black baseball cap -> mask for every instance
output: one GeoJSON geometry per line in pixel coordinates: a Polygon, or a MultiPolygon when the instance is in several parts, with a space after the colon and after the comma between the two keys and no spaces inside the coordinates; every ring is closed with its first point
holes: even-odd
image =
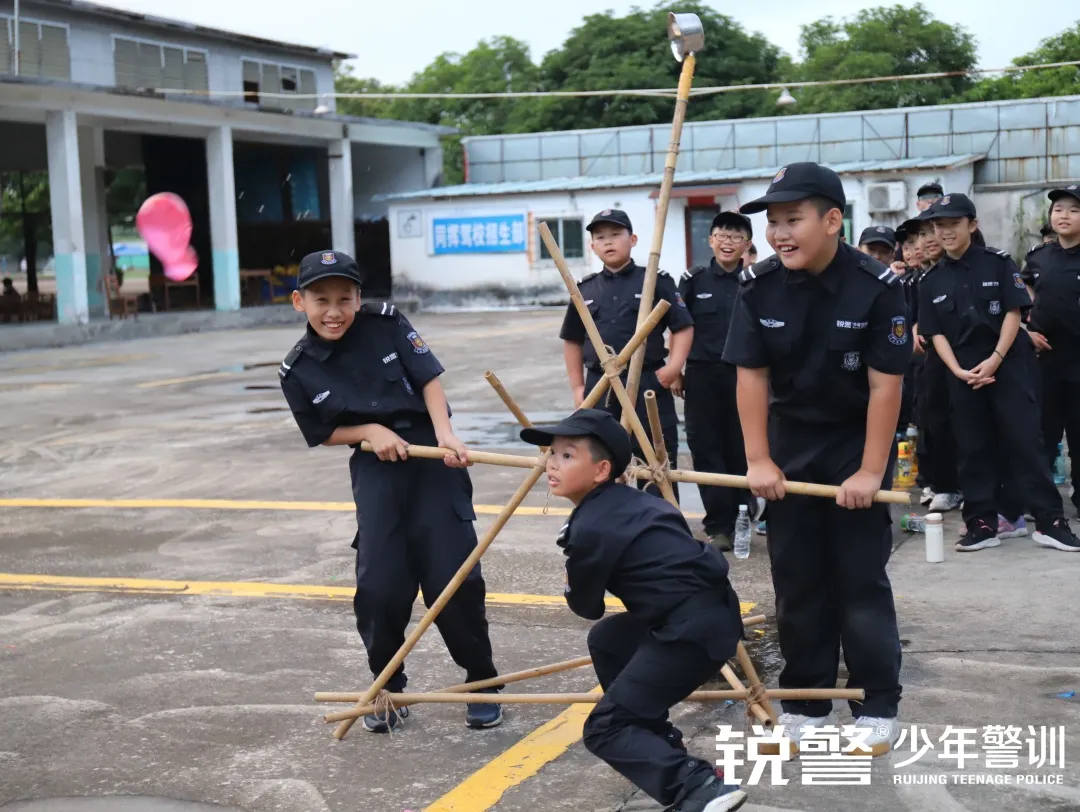
{"type": "Polygon", "coordinates": [[[1040,236],[1045,238],[1045,237],[1056,234],[1052,226],[1048,222],[1040,228],[1040,236]]]}
{"type": "Polygon", "coordinates": [[[630,219],[625,211],[614,209],[605,209],[596,214],[585,229],[591,233],[595,226],[602,224],[612,224],[623,227],[633,233],[633,229],[630,219]]]}
{"type": "Polygon", "coordinates": [[[943,187],[937,183],[928,183],[920,187],[917,192],[917,197],[920,198],[927,196],[931,196],[935,195],[939,197],[944,196],[943,187]]]}
{"type": "Polygon", "coordinates": [[[894,234],[898,242],[906,242],[910,237],[917,236],[921,229],[921,221],[917,218],[912,218],[900,224],[895,230],[894,234]]]}
{"type": "Polygon", "coordinates": [[[841,179],[836,172],[828,168],[812,162],[796,162],[781,168],[774,177],[765,195],[740,207],[739,211],[743,214],[752,214],[767,210],[768,204],[795,202],[813,197],[822,197],[836,204],[837,208],[844,210],[847,200],[841,179]]]}
{"type": "Polygon", "coordinates": [[[330,251],[309,253],[301,260],[297,277],[297,289],[302,289],[319,280],[330,277],[342,277],[352,280],[358,285],[362,285],[363,281],[360,271],[354,259],[348,255],[340,252],[330,251]]]}
{"type": "Polygon", "coordinates": [[[596,409],[580,409],[567,417],[557,424],[523,429],[520,433],[520,438],[527,443],[539,446],[551,446],[556,436],[566,436],[570,437],[589,436],[596,438],[610,451],[613,457],[613,478],[620,476],[629,464],[632,456],[629,436],[616,419],[608,412],[596,409]]]}
{"type": "Polygon", "coordinates": [[[873,226],[867,228],[861,233],[858,244],[862,245],[876,242],[885,244],[891,248],[895,248],[897,241],[896,233],[890,228],[883,226],[873,226]]]}
{"type": "Polygon", "coordinates": [[[970,198],[963,194],[957,193],[944,196],[919,215],[918,220],[928,220],[949,218],[976,217],[976,208],[970,198]]]}
{"type": "Polygon", "coordinates": [[[752,224],[750,218],[736,211],[722,211],[713,218],[710,229],[710,232],[718,227],[730,226],[747,232],[752,239],[753,233],[752,224]]]}
{"type": "Polygon", "coordinates": [[[1063,197],[1072,197],[1080,201],[1080,186],[1074,184],[1062,188],[1051,190],[1048,194],[1049,200],[1053,202],[1063,197]]]}

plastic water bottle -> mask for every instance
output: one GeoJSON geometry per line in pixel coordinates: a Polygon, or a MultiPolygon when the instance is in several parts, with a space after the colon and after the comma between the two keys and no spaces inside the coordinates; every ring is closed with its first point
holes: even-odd
{"type": "Polygon", "coordinates": [[[900,522],[901,529],[907,532],[916,533],[922,533],[926,532],[926,523],[924,517],[914,513],[910,513],[901,517],[900,522]]]}
{"type": "Polygon", "coordinates": [[[747,559],[750,554],[750,542],[751,526],[750,519],[748,515],[748,509],[746,505],[739,505],[739,514],[735,525],[734,544],[734,554],[737,559],[747,559]]]}
{"type": "Polygon", "coordinates": [[[944,547],[943,518],[940,513],[930,513],[925,516],[925,537],[926,559],[927,563],[944,563],[944,547]]]}
{"type": "Polygon", "coordinates": [[[1060,486],[1064,485],[1067,479],[1067,464],[1065,456],[1063,444],[1059,442],[1058,447],[1058,455],[1055,462],[1054,471],[1054,481],[1055,485],[1060,486]]]}

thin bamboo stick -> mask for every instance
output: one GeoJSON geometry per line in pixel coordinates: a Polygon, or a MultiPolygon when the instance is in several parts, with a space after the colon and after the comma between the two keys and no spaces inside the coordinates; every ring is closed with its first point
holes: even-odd
{"type": "MultiPolygon", "coordinates": [[[[427,629],[453,596],[514,512],[544,472],[546,467],[539,460],[535,460],[533,469],[501,511],[480,542],[465,561],[437,599],[425,613],[398,651],[359,700],[357,705],[366,705],[372,702],[399,667],[427,629]]],[[[335,739],[341,740],[355,722],[355,717],[341,722],[334,732],[335,739]]]]}
{"type": "MultiPolygon", "coordinates": [[[[752,662],[741,640],[737,647],[737,657],[749,684],[751,688],[756,690],[764,687],[752,662]]],[[[795,700],[795,697],[788,697],[782,696],[782,692],[765,690],[765,694],[761,699],[761,704],[774,725],[778,717],[770,701],[770,696],[780,699],[785,698],[795,700]]]]}
{"type": "Polygon", "coordinates": [[[654,390],[648,390],[644,395],[647,415],[654,448],[659,465],[663,465],[667,458],[667,453],[654,390]]]}
{"type": "MultiPolygon", "coordinates": [[[[438,689],[435,693],[467,693],[514,683],[542,676],[563,672],[591,665],[592,658],[587,656],[545,666],[536,667],[496,677],[438,689]]],[[[323,720],[328,723],[341,721],[374,712],[375,705],[329,714],[323,720]]],[[[315,702],[335,701],[324,697],[339,695],[333,694],[315,693],[315,702]]]]}
{"type": "MultiPolygon", "coordinates": [[[[460,704],[466,703],[481,704],[596,704],[603,694],[595,693],[500,694],[486,693],[390,693],[385,696],[396,707],[414,704],[433,704],[437,703],[460,704]]],[[[776,699],[795,701],[845,700],[863,701],[864,697],[863,689],[772,689],[767,691],[767,695],[776,699]]],[[[684,701],[745,701],[750,694],[749,689],[734,690],[695,691],[686,697],[684,701]]],[[[362,695],[357,693],[326,694],[340,699],[336,701],[349,702],[362,695]]]]}
{"type": "MultiPolygon", "coordinates": [[[[571,296],[571,300],[577,310],[602,367],[607,371],[612,358],[600,335],[561,252],[546,223],[540,222],[539,232],[571,296]]],[[[624,385],[618,377],[612,377],[609,384],[621,403],[624,415],[629,414],[630,426],[649,466],[657,466],[657,459],[647,435],[637,415],[633,401],[629,400],[624,385]]],[[[672,504],[677,504],[669,481],[662,478],[658,484],[664,498],[672,504]]]]}
{"type": "Polygon", "coordinates": [[[501,382],[495,373],[490,370],[486,372],[484,377],[493,388],[511,413],[523,428],[531,428],[533,425],[518,405],[506,390],[501,382]]]}
{"type": "MultiPolygon", "coordinates": [[[[651,307],[655,296],[655,289],[671,194],[681,138],[696,62],[694,53],[685,55],[682,65],[676,99],[676,104],[661,186],[658,198],[651,247],[639,307],[638,319],[640,324],[651,307]]],[[[635,403],[640,383],[646,349],[642,348],[633,356],[627,381],[627,389],[631,402],[635,403]]],[[[623,419],[624,428],[629,426],[628,417],[624,412],[623,419]]]]}
{"type": "MultiPolygon", "coordinates": [[[[757,702],[748,702],[748,708],[762,726],[770,729],[773,725],[773,721],[763,706],[757,702]]],[[[730,665],[725,664],[721,670],[721,673],[734,690],[746,690],[746,688],[739,679],[730,665]]]]}

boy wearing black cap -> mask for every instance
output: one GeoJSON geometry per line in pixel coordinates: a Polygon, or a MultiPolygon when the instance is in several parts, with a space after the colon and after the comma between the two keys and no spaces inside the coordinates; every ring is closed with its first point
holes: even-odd
{"type": "Polygon", "coordinates": [[[897,241],[895,233],[892,229],[884,226],[872,226],[863,230],[860,236],[858,247],[861,252],[873,257],[886,266],[890,266],[894,260],[897,241]]]}
{"type": "MultiPolygon", "coordinates": [[[[403,314],[386,302],[359,303],[362,278],[353,258],[330,250],[302,258],[292,305],[308,317],[306,334],[287,355],[279,371],[283,393],[309,447],[347,445],[355,449],[349,463],[357,512],[355,616],[372,674],[378,675],[401,647],[419,587],[429,605],[436,599],[477,544],[467,448],[453,433],[445,393],[439,380],[443,367],[403,314]],[[409,443],[449,449],[443,461],[408,458],[409,443]],[[360,451],[362,441],[369,441],[375,453],[360,451]]],[[[454,661],[466,671],[468,681],[496,677],[485,612],[485,584],[478,563],[435,622],[454,661]]],[[[502,721],[499,705],[468,704],[466,720],[471,728],[491,727],[502,721]]],[[[386,732],[408,714],[403,707],[388,720],[369,714],[362,723],[371,732],[386,732]]],[[[407,683],[403,664],[385,686],[390,691],[403,691],[407,683]]]]}
{"type": "MultiPolygon", "coordinates": [[[[592,249],[604,264],[603,270],[584,277],[579,283],[579,288],[604,343],[619,352],[635,333],[646,269],[634,263],[630,254],[637,241],[628,215],[622,210],[606,209],[595,215],[588,227],[592,249]]],[[[665,447],[672,468],[676,468],[678,448],[678,422],[672,389],[678,383],[693,340],[693,320],[671,277],[661,270],[656,280],[655,299],[666,299],[671,306],[660,325],[649,336],[645,345],[645,357],[635,406],[646,432],[652,436],[645,406],[644,392],[655,391],[665,447]],[[671,331],[670,348],[665,349],[663,332],[671,331]]],[[[560,331],[564,344],[564,359],[573,394],[575,408],[581,404],[586,391],[590,391],[604,374],[576,307],[570,303],[560,331]]],[[[619,419],[622,410],[619,400],[611,395],[603,406],[619,419]]],[[[643,455],[634,440],[634,454],[643,455]]],[[[628,369],[621,374],[625,385],[628,369]]],[[[671,483],[677,497],[677,483],[671,483]]]]}
{"type": "Polygon", "coordinates": [[[584,723],[584,746],[672,812],[723,812],[740,808],[746,800],[746,793],[716,777],[710,760],[689,756],[680,733],[669,721],[669,709],[715,675],[735,652],[742,635],[739,601],[727,579],[728,567],[723,554],[694,538],[681,512],[666,501],[615,482],[631,460],[631,441],[616,419],[605,410],[580,409],[556,425],[525,429],[519,434],[524,441],[553,449],[546,466],[550,491],[571,501],[575,506],[557,541],[566,556],[566,603],[578,616],[597,621],[588,634],[588,646],[604,695],[584,723]],[[605,590],[621,600],[628,611],[605,617],[605,590]]]}
{"type": "MultiPolygon", "coordinates": [[[[695,470],[723,474],[746,475],[746,462],[736,400],[736,368],[723,361],[723,352],[738,291],[738,275],[743,267],[742,256],[752,238],[752,224],[747,216],[732,211],[718,213],[713,219],[709,239],[714,256],[708,265],[692,266],[679,282],[679,292],[694,321],[693,343],[686,366],[682,389],[685,400],[686,435],[695,470]]],[[[711,486],[699,486],[705,512],[704,529],[714,546],[723,551],[732,550],[732,538],[740,504],[755,505],[751,513],[755,519],[760,512],[748,492],[711,486]]]]}
{"type": "MultiPolygon", "coordinates": [[[[769,500],[768,545],[776,600],[779,641],[786,664],[778,679],[782,688],[835,687],[841,644],[849,674],[848,687],[864,689],[866,701],[849,706],[860,727],[868,728],[866,742],[873,756],[888,752],[897,736],[901,649],[891,586],[885,568],[892,548],[888,506],[872,502],[876,491],[891,485],[902,382],[911,354],[907,310],[899,278],[887,267],[839,241],[847,195],[836,172],[813,163],[789,164],[776,175],[766,195],[741,207],[742,213],[768,212],[767,238],[776,255],[746,270],[723,359],[738,366],[738,398],[752,492],[769,500]],[[784,494],[786,478],[840,486],[836,501],[784,494]]],[[[780,721],[795,747],[810,728],[836,723],[830,702],[784,702],[780,721]]]]}
{"type": "Polygon", "coordinates": [[[925,184],[918,189],[917,194],[917,207],[920,212],[925,211],[936,202],[941,199],[944,194],[942,186],[936,182],[925,184]]]}
{"type": "Polygon", "coordinates": [[[1048,193],[1051,203],[1050,224],[1058,239],[1032,249],[1027,256],[1023,277],[1034,295],[1029,334],[1039,352],[1038,357],[1042,383],[1042,428],[1047,458],[1052,466],[1057,456],[1057,447],[1063,435],[1067,437],[1074,482],[1072,502],[1080,512],[1080,495],[1075,488],[1076,477],[1080,476],[1080,186],[1072,185],[1048,193]]]}
{"type": "Polygon", "coordinates": [[[952,373],[949,383],[954,416],[953,425],[959,453],[959,477],[965,500],[963,510],[967,531],[956,546],[959,551],[975,551],[998,546],[998,456],[1003,442],[1025,502],[1035,515],[1037,527],[1033,537],[1038,544],[1065,551],[1080,551],[1080,543],[1064,519],[1062,503],[1043,455],[1038,408],[1034,387],[1034,360],[1030,342],[1016,339],[1021,326],[1021,310],[1031,306],[1031,300],[1017,266],[1005,252],[973,245],[972,234],[977,229],[976,210],[968,196],[952,193],[942,198],[927,214],[947,255],[920,285],[920,323],[922,334],[933,339],[935,350],[952,373]]]}

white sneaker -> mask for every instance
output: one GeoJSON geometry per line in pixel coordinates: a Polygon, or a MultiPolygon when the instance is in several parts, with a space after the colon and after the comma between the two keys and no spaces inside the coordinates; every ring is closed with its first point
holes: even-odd
{"type": "Polygon", "coordinates": [[[930,512],[945,512],[954,510],[960,507],[963,501],[962,495],[957,493],[939,493],[934,496],[929,505],[930,512]]]}
{"type": "Polygon", "coordinates": [[[920,500],[920,505],[928,505],[933,500],[936,495],[928,485],[922,489],[920,500]]]}
{"type": "MultiPolygon", "coordinates": [[[[882,756],[890,752],[900,733],[900,727],[897,718],[861,717],[854,721],[854,727],[860,730],[869,729],[869,734],[862,739],[862,743],[870,748],[869,755],[876,757],[882,756]]],[[[867,755],[865,747],[861,747],[853,751],[854,755],[867,755]]]]}
{"type": "MultiPolygon", "coordinates": [[[[791,756],[798,755],[800,741],[809,728],[818,728],[838,725],[835,713],[831,712],[826,716],[822,717],[813,717],[799,714],[781,713],[778,718],[776,727],[783,727],[783,737],[791,741],[791,756]]],[[[779,743],[760,742],[758,746],[759,752],[765,755],[778,755],[780,751],[779,743]]]]}

